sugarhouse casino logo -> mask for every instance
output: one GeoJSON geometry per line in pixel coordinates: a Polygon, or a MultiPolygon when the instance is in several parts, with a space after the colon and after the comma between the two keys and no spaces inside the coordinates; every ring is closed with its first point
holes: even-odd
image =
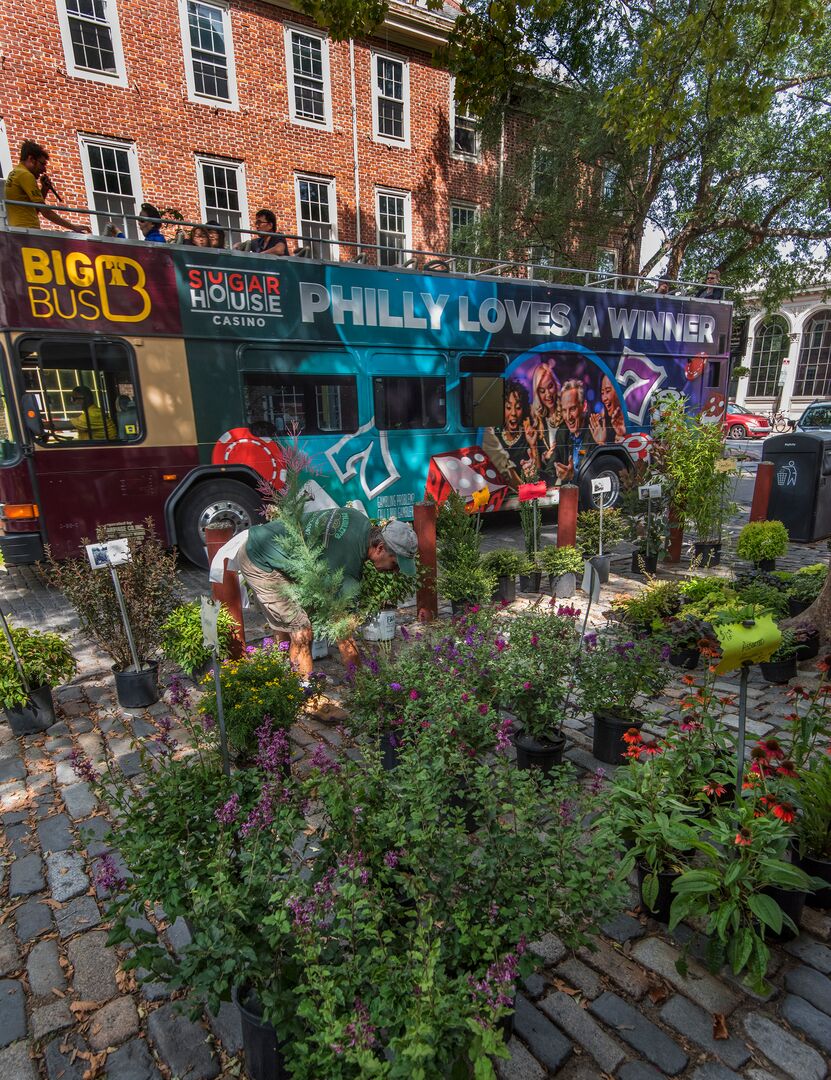
{"type": "Polygon", "coordinates": [[[190,313],[195,316],[205,315],[215,327],[265,327],[269,320],[282,317],[280,276],[276,273],[245,269],[228,270],[188,263],[187,268],[187,279],[190,313]]]}

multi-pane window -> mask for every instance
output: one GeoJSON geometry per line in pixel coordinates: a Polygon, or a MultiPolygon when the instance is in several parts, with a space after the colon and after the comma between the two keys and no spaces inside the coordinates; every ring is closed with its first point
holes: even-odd
{"type": "Polygon", "coordinates": [[[74,59],[77,67],[115,75],[117,71],[111,30],[107,16],[107,7],[106,0],[66,0],[66,8],[74,59]]]}
{"type": "Polygon", "coordinates": [[[210,3],[203,0],[186,0],[183,12],[183,32],[185,36],[186,52],[189,56],[188,82],[191,96],[199,100],[209,100],[227,105],[235,103],[236,91],[231,42],[230,17],[228,9],[224,4],[210,3]]]}
{"type": "Polygon", "coordinates": [[[397,265],[403,261],[402,254],[409,246],[409,196],[404,193],[378,191],[376,195],[377,199],[377,228],[379,249],[378,259],[379,265],[397,265]]]}
{"type": "Polygon", "coordinates": [[[794,396],[826,397],[831,395],[831,310],[824,310],[812,317],[807,323],[803,331],[794,389],[794,396]]]}
{"type": "Polygon", "coordinates": [[[329,93],[328,50],[327,42],[322,36],[289,28],[286,33],[290,102],[292,120],[324,127],[331,123],[329,93]]]}
{"type": "Polygon", "coordinates": [[[596,268],[601,276],[597,283],[603,287],[608,287],[616,282],[608,280],[616,273],[617,267],[617,253],[611,249],[599,249],[597,255],[596,268]]]}
{"type": "Polygon", "coordinates": [[[617,194],[619,171],[618,167],[613,165],[607,165],[603,167],[601,193],[601,197],[604,204],[609,205],[615,202],[617,194]]]}
{"type": "Polygon", "coordinates": [[[409,96],[408,75],[406,63],[401,60],[376,54],[373,57],[373,105],[376,137],[405,145],[409,142],[408,100],[409,96]]]}
{"type": "Polygon", "coordinates": [[[216,222],[227,232],[226,241],[229,246],[239,241],[241,224],[248,216],[245,201],[244,175],[242,163],[206,158],[197,158],[198,177],[204,220],[216,222]]]}
{"type": "Polygon", "coordinates": [[[355,377],[350,376],[258,373],[244,373],[244,393],[247,423],[252,432],[262,437],[277,437],[289,434],[325,434],[357,431],[358,423],[357,390],[355,377]]]}
{"type": "Polygon", "coordinates": [[[441,377],[418,378],[413,377],[384,376],[373,378],[375,421],[378,430],[434,429],[444,427],[446,423],[446,398],[445,379],[441,377]]]}
{"type": "Polygon", "coordinates": [[[0,172],[5,178],[12,169],[12,162],[5,122],[3,118],[0,118],[0,172]]]}
{"type": "Polygon", "coordinates": [[[452,253],[463,254],[471,254],[475,252],[476,244],[476,227],[479,214],[478,207],[472,204],[460,203],[451,203],[450,212],[450,249],[452,253]]]}
{"type": "Polygon", "coordinates": [[[95,140],[82,137],[80,143],[89,204],[97,213],[98,232],[102,232],[110,222],[127,236],[135,237],[139,235],[136,222],[128,219],[125,215],[134,215],[141,198],[135,149],[132,144],[103,140],[95,140]]]}
{"type": "Polygon", "coordinates": [[[766,320],[755,330],[747,393],[747,397],[773,397],[777,392],[783,359],[788,353],[790,342],[786,320],[780,316],[774,316],[766,320]]]}
{"type": "Polygon", "coordinates": [[[451,81],[451,133],[452,143],[451,148],[454,155],[466,158],[478,158],[479,152],[479,135],[477,122],[474,116],[466,114],[460,110],[456,102],[454,90],[454,81],[451,81]]]}
{"type": "Polygon", "coordinates": [[[333,259],[332,240],[336,239],[336,211],[334,181],[309,177],[296,177],[296,190],[298,214],[298,230],[303,242],[311,247],[312,258],[327,260],[333,259]]]}
{"type": "Polygon", "coordinates": [[[553,151],[545,147],[536,147],[533,152],[532,175],[532,189],[534,197],[543,197],[551,194],[557,183],[557,159],[553,151]]]}

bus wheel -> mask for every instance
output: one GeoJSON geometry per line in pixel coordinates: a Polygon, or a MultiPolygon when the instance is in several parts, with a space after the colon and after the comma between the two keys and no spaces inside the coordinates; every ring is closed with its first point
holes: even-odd
{"type": "Polygon", "coordinates": [[[579,481],[579,497],[580,507],[586,509],[598,509],[602,497],[604,508],[616,507],[620,499],[621,489],[620,475],[627,470],[625,464],[616,457],[603,455],[594,459],[580,476],[579,481]],[[611,480],[611,491],[604,494],[592,495],[592,480],[607,477],[611,480]]]}
{"type": "Polygon", "coordinates": [[[177,545],[184,556],[195,565],[203,568],[208,566],[205,533],[206,528],[226,524],[233,525],[235,533],[248,528],[262,519],[261,501],[255,490],[243,483],[232,479],[217,479],[198,484],[185,495],[176,511],[177,533],[177,545]]]}

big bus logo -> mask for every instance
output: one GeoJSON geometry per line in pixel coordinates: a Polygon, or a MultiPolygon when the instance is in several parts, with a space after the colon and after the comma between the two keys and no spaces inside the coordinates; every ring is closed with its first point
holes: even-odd
{"type": "Polygon", "coordinates": [[[143,322],[149,315],[152,307],[151,298],[146,288],[146,273],[140,263],[129,257],[111,253],[91,256],[81,251],[63,252],[55,248],[49,251],[39,248],[23,247],[21,251],[31,313],[34,318],[96,321],[100,319],[120,323],[143,322]]]}
{"type": "Polygon", "coordinates": [[[207,266],[188,264],[187,279],[189,304],[191,315],[207,315],[214,326],[229,327],[265,327],[267,318],[282,318],[280,278],[278,274],[250,269],[225,270],[207,266]]]}

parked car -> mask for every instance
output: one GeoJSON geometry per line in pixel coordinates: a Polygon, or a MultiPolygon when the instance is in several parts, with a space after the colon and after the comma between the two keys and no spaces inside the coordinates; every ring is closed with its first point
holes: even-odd
{"type": "Polygon", "coordinates": [[[757,414],[737,405],[733,402],[729,402],[725,413],[724,426],[728,438],[736,439],[753,438],[765,438],[771,434],[771,427],[768,417],[757,414]]]}
{"type": "Polygon", "coordinates": [[[798,430],[831,430],[831,401],[816,401],[807,407],[797,422],[796,426],[798,430]]]}

